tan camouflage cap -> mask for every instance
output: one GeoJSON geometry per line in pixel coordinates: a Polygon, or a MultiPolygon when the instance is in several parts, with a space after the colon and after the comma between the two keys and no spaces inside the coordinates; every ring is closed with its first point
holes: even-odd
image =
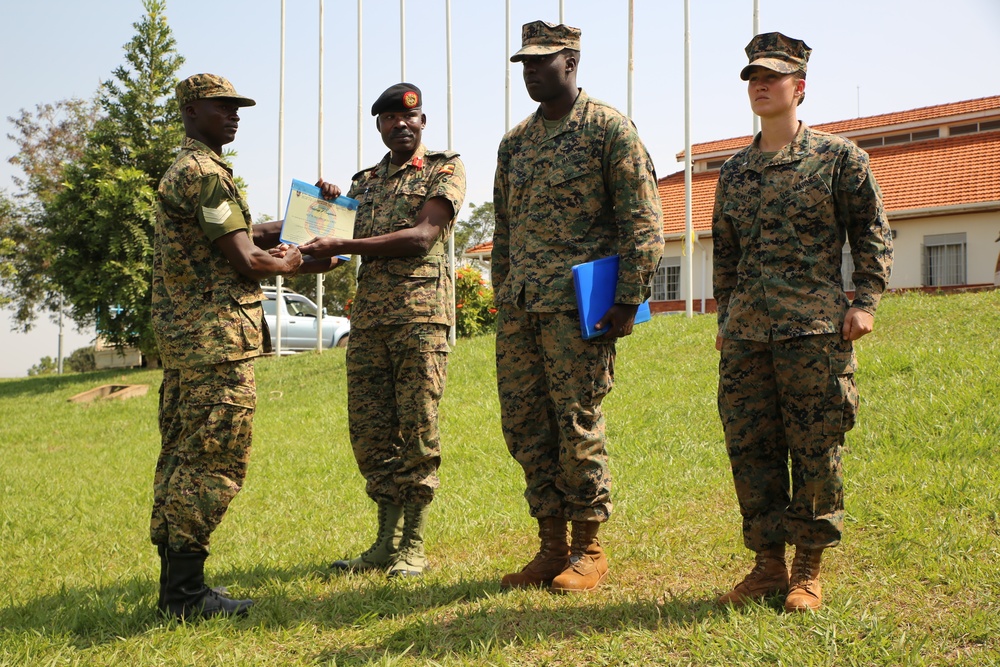
{"type": "Polygon", "coordinates": [[[546,55],[559,52],[565,49],[580,50],[581,36],[581,29],[561,24],[556,25],[538,20],[524,24],[522,28],[522,48],[509,58],[511,62],[520,62],[525,56],[540,55],[546,55]]]}
{"type": "Polygon", "coordinates": [[[744,49],[750,61],[741,71],[740,78],[745,81],[749,79],[749,71],[751,67],[758,66],[783,74],[787,74],[801,71],[804,76],[807,68],[807,62],[812,50],[801,40],[789,37],[777,32],[757,34],[744,49]]]}
{"type": "Polygon", "coordinates": [[[179,106],[183,107],[194,100],[212,98],[225,98],[234,100],[242,107],[254,106],[256,102],[252,99],[237,94],[232,84],[226,79],[217,75],[205,73],[201,73],[190,76],[177,84],[175,93],[179,106]]]}

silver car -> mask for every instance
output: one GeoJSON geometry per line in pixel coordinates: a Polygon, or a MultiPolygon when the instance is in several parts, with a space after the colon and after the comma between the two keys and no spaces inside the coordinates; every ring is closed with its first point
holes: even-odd
{"type": "MultiPolygon", "coordinates": [[[[265,298],[263,304],[264,316],[270,330],[273,347],[277,348],[277,308],[281,307],[282,350],[315,350],[317,337],[317,307],[310,299],[289,289],[282,289],[282,304],[277,303],[277,290],[271,286],[262,288],[265,298]]],[[[346,347],[350,331],[350,321],[344,317],[327,315],[324,307],[322,315],[322,326],[323,347],[346,347]]]]}

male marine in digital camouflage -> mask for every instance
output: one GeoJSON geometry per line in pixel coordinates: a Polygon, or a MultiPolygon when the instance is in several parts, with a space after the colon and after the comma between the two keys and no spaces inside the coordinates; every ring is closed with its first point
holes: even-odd
{"type": "Polygon", "coordinates": [[[718,307],[717,349],[721,351],[718,402],[742,517],[745,546],[757,554],[754,569],[719,602],[737,605],[784,592],[786,611],[817,610],[821,605],[820,562],[823,549],[837,545],[842,537],[844,508],[841,458],[845,432],[854,427],[858,406],[853,341],[872,331],[875,311],[889,278],[893,245],[879,191],[865,153],[850,141],[809,128],[797,120],[797,108],[804,98],[806,69],[811,49],[803,42],[776,32],[756,36],[745,49],[750,62],[742,71],[753,111],[761,118],[761,131],[750,145],[729,159],[721,169],[713,215],[714,294],[718,307]],[[841,264],[845,239],[849,241],[854,264],[852,301],[844,292],[841,264]],[[790,576],[786,567],[785,543],[797,546],[790,576]]]}
{"type": "Polygon", "coordinates": [[[504,137],[499,147],[494,192],[496,222],[492,254],[492,279],[498,311],[496,350],[497,377],[503,433],[510,453],[524,470],[529,511],[539,524],[540,550],[521,571],[503,576],[501,587],[549,586],[556,592],[588,591],[597,588],[608,572],[608,562],[596,533],[612,512],[611,488],[602,400],[613,387],[616,338],[630,335],[638,306],[649,295],[649,285],[663,248],[661,210],[653,164],[631,121],[615,109],[591,97],[576,85],[581,33],[578,28],[535,21],[522,26],[522,47],[510,60],[522,63],[527,93],[540,107],[504,137]],[[571,266],[617,254],[620,261],[615,304],[597,324],[606,334],[590,341],[582,340],[571,274],[571,266]],[[567,546],[567,520],[572,522],[571,544],[567,546]]]}
{"type": "Polygon", "coordinates": [[[438,427],[438,406],[444,391],[449,347],[446,334],[454,322],[453,287],[443,249],[466,194],[465,166],[454,151],[430,151],[420,142],[426,122],[421,91],[410,83],[399,83],[385,90],[370,110],[389,153],[376,165],[354,175],[348,196],[359,200],[353,239],[318,238],[300,247],[302,252],[318,258],[357,253],[361,261],[347,353],[349,427],[352,447],[369,496],[378,505],[378,531],[373,545],[354,559],[334,561],[331,568],[344,571],[383,570],[390,576],[420,576],[427,566],[423,535],[428,509],[437,488],[441,449],[438,427]]]}
{"type": "Polygon", "coordinates": [[[262,317],[260,279],[294,272],[302,260],[296,248],[282,249],[279,258],[261,248],[277,244],[276,224],[252,227],[250,212],[233,179],[231,169],[221,157],[222,146],[234,140],[239,122],[238,108],[255,105],[254,100],[238,95],[229,81],[213,74],[196,74],[180,82],[175,89],[186,133],[180,153],[159,184],[153,251],[152,318],[164,370],[159,409],[161,450],[155,471],[151,539],[159,551],[161,567],[158,609],[179,618],[247,613],[252,600],[233,600],[204,585],[204,569],[210,538],[243,483],[249,458],[256,397],[253,360],[270,341],[262,317]]]}

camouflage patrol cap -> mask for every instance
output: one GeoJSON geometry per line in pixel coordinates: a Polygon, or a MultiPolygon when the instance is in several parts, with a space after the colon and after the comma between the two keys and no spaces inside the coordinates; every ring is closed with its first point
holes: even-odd
{"type": "Polygon", "coordinates": [[[372,117],[384,112],[403,112],[422,107],[422,95],[420,89],[412,84],[403,82],[394,85],[385,90],[374,103],[371,109],[372,117]]]}
{"type": "Polygon", "coordinates": [[[750,68],[758,66],[784,74],[799,72],[805,75],[807,67],[807,62],[812,50],[801,40],[788,37],[779,32],[757,34],[744,49],[750,61],[741,71],[740,78],[745,81],[749,79],[750,68]]]}
{"type": "Polygon", "coordinates": [[[522,48],[509,58],[511,62],[519,62],[527,56],[546,55],[560,52],[565,49],[579,51],[581,47],[581,29],[561,24],[556,25],[538,20],[524,24],[522,28],[522,48]]]}
{"type": "Polygon", "coordinates": [[[175,93],[179,106],[183,108],[189,103],[198,99],[217,98],[224,98],[234,100],[239,106],[244,107],[254,106],[256,102],[252,99],[237,94],[232,84],[226,79],[217,75],[205,73],[190,76],[177,84],[175,93]]]}

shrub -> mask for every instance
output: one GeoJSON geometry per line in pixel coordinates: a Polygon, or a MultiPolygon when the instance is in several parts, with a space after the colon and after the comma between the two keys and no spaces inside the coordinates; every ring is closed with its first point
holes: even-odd
{"type": "Polygon", "coordinates": [[[496,319],[496,310],[493,303],[493,291],[483,278],[481,272],[475,268],[466,266],[457,268],[455,281],[456,309],[456,336],[469,337],[495,331],[496,319]]]}

